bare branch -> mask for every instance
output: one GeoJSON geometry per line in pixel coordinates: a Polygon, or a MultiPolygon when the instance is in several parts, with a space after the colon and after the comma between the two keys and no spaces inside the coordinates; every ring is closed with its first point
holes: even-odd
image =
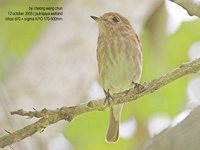
{"type": "Polygon", "coordinates": [[[192,16],[194,15],[200,17],[200,1],[198,0],[169,0],[171,1],[178,4],[179,5],[188,11],[188,14],[192,16]]]}
{"type": "Polygon", "coordinates": [[[168,128],[164,130],[160,133],[156,135],[152,138],[148,140],[145,144],[138,148],[137,150],[199,150],[200,144],[200,122],[199,124],[200,116],[200,106],[197,106],[197,107],[193,109],[191,113],[181,122],[179,123],[174,127],[169,126],[168,128]]]}
{"type": "MultiPolygon", "coordinates": [[[[76,106],[59,108],[55,110],[50,110],[44,109],[41,111],[23,111],[22,109],[17,111],[11,112],[12,115],[15,114],[23,116],[33,117],[40,118],[38,121],[23,128],[12,133],[9,132],[8,134],[0,138],[0,147],[3,148],[7,146],[20,141],[27,137],[28,137],[36,133],[36,132],[40,132],[50,125],[55,123],[61,120],[65,120],[70,121],[75,117],[84,113],[97,110],[103,110],[110,106],[109,105],[108,103],[104,103],[104,99],[100,99],[96,100],[93,100],[76,106]]],[[[153,92],[170,83],[177,79],[189,74],[193,73],[197,73],[200,69],[200,58],[197,59],[183,64],[171,71],[160,77],[142,85],[142,86],[133,87],[128,90],[112,95],[112,96],[114,100],[110,101],[110,105],[115,105],[121,103],[129,102],[137,99],[143,96],[153,92]]]]}

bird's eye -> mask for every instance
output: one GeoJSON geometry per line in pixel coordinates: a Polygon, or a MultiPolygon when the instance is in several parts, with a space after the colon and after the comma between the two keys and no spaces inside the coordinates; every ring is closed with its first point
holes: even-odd
{"type": "Polygon", "coordinates": [[[116,16],[111,19],[116,23],[120,21],[120,18],[116,16]]]}

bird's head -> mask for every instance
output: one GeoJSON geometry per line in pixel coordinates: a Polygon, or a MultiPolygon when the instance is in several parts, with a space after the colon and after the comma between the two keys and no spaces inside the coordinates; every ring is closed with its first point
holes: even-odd
{"type": "Polygon", "coordinates": [[[98,24],[100,32],[100,33],[103,32],[101,33],[115,32],[119,31],[128,30],[132,29],[130,22],[124,17],[121,15],[117,13],[113,12],[108,12],[110,13],[106,13],[99,17],[93,16],[90,17],[95,20],[98,24]]]}

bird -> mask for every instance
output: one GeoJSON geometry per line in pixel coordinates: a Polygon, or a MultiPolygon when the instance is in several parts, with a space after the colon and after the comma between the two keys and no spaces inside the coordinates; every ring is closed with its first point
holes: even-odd
{"type": "MultiPolygon", "coordinates": [[[[99,31],[97,46],[97,58],[99,77],[99,82],[102,87],[104,91],[106,96],[111,96],[111,95],[128,89],[131,87],[135,86],[135,83],[139,83],[141,78],[142,70],[142,50],[140,41],[136,33],[128,20],[123,16],[118,13],[114,12],[107,12],[99,17],[95,16],[89,16],[96,21],[98,25],[99,31]]],[[[119,128],[121,115],[124,104],[118,104],[110,107],[109,125],[107,131],[106,142],[110,143],[114,143],[118,141],[119,137],[119,128]]]]}

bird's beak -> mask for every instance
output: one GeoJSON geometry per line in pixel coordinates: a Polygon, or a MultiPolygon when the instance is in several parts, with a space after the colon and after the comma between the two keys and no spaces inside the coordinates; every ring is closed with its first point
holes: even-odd
{"type": "Polygon", "coordinates": [[[96,21],[97,21],[101,18],[95,16],[89,16],[96,21]]]}

